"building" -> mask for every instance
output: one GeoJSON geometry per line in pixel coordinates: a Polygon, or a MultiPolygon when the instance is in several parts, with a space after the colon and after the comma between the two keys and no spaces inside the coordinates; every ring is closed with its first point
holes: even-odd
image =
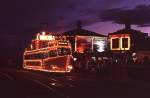
{"type": "Polygon", "coordinates": [[[115,32],[111,33],[108,34],[109,44],[110,51],[114,54],[117,54],[117,58],[118,57],[120,58],[125,56],[125,54],[127,58],[133,55],[132,54],[132,53],[136,53],[140,51],[148,51],[150,50],[150,46],[147,44],[150,42],[150,38],[148,37],[148,33],[144,33],[140,31],[132,29],[131,30],[131,26],[128,24],[124,26],[126,27],[125,28],[115,32]],[[118,56],[119,55],[121,56],[118,56]]]}
{"type": "Polygon", "coordinates": [[[82,30],[81,22],[78,22],[77,24],[77,28],[73,30],[68,31],[63,33],[71,43],[73,51],[74,52],[80,53],[84,53],[85,51],[100,52],[104,52],[106,47],[107,47],[107,37],[104,35],[100,34],[90,31],[83,29],[82,30]]]}

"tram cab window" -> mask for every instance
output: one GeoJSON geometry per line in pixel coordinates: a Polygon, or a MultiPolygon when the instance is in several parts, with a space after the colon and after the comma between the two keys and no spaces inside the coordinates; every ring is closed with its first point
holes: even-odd
{"type": "Polygon", "coordinates": [[[33,42],[32,43],[30,47],[31,51],[32,50],[36,49],[36,42],[35,41],[33,42]]]}
{"type": "Polygon", "coordinates": [[[71,52],[69,48],[59,48],[58,51],[58,55],[69,55],[71,52]]]}
{"type": "Polygon", "coordinates": [[[25,55],[24,58],[26,60],[30,59],[30,55],[25,55]]]}
{"type": "Polygon", "coordinates": [[[44,53],[43,56],[44,58],[48,58],[48,53],[44,53]]]}
{"type": "Polygon", "coordinates": [[[40,44],[40,48],[44,48],[48,47],[48,41],[41,41],[40,44]]]}
{"type": "Polygon", "coordinates": [[[51,50],[50,52],[49,50],[49,54],[48,52],[49,57],[53,57],[57,56],[57,51],[55,50],[51,50]]]}
{"type": "Polygon", "coordinates": [[[43,59],[48,57],[48,54],[46,53],[39,53],[35,54],[31,54],[25,55],[25,60],[30,60],[39,59],[43,59]]]}
{"type": "Polygon", "coordinates": [[[34,55],[34,59],[43,59],[44,58],[44,54],[43,53],[39,53],[34,55]]]}
{"type": "Polygon", "coordinates": [[[24,59],[27,60],[33,59],[33,56],[30,54],[26,55],[25,54],[24,59]]]}

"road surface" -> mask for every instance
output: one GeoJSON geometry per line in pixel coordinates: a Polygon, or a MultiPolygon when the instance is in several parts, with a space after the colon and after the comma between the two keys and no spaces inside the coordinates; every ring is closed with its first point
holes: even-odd
{"type": "Polygon", "coordinates": [[[146,98],[150,98],[150,82],[148,78],[149,78],[149,71],[146,73],[147,77],[144,72],[143,77],[144,76],[143,78],[141,74],[136,74],[136,72],[139,73],[139,69],[124,67],[126,68],[117,68],[110,72],[92,73],[94,72],[88,73],[75,73],[75,72],[67,74],[48,73],[42,72],[25,70],[21,69],[9,68],[0,68],[0,98],[142,98],[140,97],[146,98]],[[141,75],[140,77],[137,76],[141,75]]]}

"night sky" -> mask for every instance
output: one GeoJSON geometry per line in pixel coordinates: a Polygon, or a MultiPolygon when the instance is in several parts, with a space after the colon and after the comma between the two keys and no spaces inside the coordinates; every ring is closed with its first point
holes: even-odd
{"type": "Polygon", "coordinates": [[[0,3],[0,31],[1,35],[0,38],[1,42],[6,42],[3,49],[13,48],[20,47],[21,41],[23,40],[27,41],[27,39],[30,39],[33,35],[30,31],[40,27],[42,23],[43,24],[48,24],[48,27],[49,31],[61,32],[69,30],[76,28],[76,21],[81,20],[83,25],[83,28],[103,34],[107,35],[107,34],[123,28],[124,28],[124,20],[130,18],[132,24],[134,24],[132,27],[135,29],[140,30],[142,31],[150,34],[150,0],[1,0],[0,3]]]}

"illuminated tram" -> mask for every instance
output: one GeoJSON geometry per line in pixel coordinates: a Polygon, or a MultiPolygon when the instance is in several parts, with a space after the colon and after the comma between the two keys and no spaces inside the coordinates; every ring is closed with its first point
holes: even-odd
{"type": "Polygon", "coordinates": [[[23,57],[23,68],[26,69],[37,70],[49,72],[70,72],[73,68],[71,64],[72,58],[71,50],[71,46],[69,42],[63,37],[62,36],[58,36],[50,34],[46,34],[45,32],[42,32],[42,34],[38,33],[36,39],[32,40],[31,45],[27,48],[25,50],[23,57]]]}

